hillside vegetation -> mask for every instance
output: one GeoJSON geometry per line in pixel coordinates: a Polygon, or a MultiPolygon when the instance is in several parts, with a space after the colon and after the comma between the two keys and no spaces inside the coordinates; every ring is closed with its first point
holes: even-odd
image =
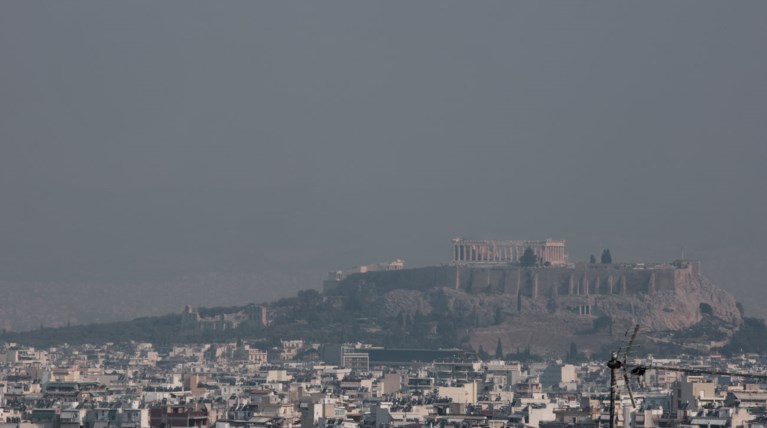
{"type": "MultiPolygon", "coordinates": [[[[331,343],[359,341],[381,346],[418,348],[437,347],[459,347],[472,350],[501,348],[504,354],[527,352],[556,356],[565,356],[575,344],[584,355],[604,352],[621,339],[624,330],[639,322],[647,333],[669,335],[705,346],[712,342],[729,343],[722,349],[767,350],[767,338],[762,321],[749,319],[736,334],[742,319],[733,299],[701,277],[684,282],[682,292],[662,291],[652,294],[574,296],[554,294],[525,297],[521,291],[514,293],[503,287],[469,285],[461,289],[444,283],[447,277],[434,270],[410,275],[406,272],[352,275],[324,294],[314,290],[300,291],[295,297],[282,299],[268,305],[270,324],[266,326],[254,321],[246,321],[233,328],[212,330],[182,322],[181,314],[141,318],[131,321],[56,328],[43,328],[22,333],[3,333],[1,340],[39,346],[66,343],[83,343],[143,341],[164,345],[179,343],[228,341],[243,338],[260,340],[268,346],[286,338],[301,338],[308,341],[331,343]]],[[[221,308],[199,308],[201,318],[246,311],[248,306],[221,308]]]]}

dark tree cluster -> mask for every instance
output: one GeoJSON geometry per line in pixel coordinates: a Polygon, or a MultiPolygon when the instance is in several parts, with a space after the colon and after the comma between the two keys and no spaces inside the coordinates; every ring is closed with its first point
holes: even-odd
{"type": "Polygon", "coordinates": [[[762,319],[754,318],[744,318],[744,322],[740,329],[732,336],[728,344],[724,346],[721,350],[724,354],[729,355],[737,353],[763,353],[767,352],[767,327],[762,319]]]}
{"type": "Polygon", "coordinates": [[[536,266],[538,263],[538,258],[531,247],[527,247],[524,252],[522,256],[520,257],[519,261],[522,266],[529,267],[536,266]]]}
{"type": "MultiPolygon", "coordinates": [[[[603,264],[612,264],[612,257],[609,249],[604,249],[601,254],[600,259],[600,263],[603,264]]],[[[597,261],[596,257],[592,254],[589,258],[589,263],[591,264],[595,264],[598,262],[597,261]]]]}

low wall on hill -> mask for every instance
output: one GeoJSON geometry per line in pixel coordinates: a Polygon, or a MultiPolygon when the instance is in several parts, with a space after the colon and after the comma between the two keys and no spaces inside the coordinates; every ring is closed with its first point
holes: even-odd
{"type": "Polygon", "coordinates": [[[426,290],[437,287],[449,287],[469,292],[490,291],[511,294],[530,298],[560,296],[617,295],[652,294],[659,292],[674,292],[678,290],[682,281],[699,274],[699,262],[688,262],[677,266],[665,265],[648,268],[624,265],[579,264],[574,267],[540,267],[530,268],[517,265],[487,266],[439,266],[353,274],[337,283],[341,288],[373,286],[380,292],[398,289],[426,290]]]}

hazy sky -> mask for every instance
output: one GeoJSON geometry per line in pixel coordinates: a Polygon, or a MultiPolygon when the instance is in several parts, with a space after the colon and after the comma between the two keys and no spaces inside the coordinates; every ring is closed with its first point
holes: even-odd
{"type": "MultiPolygon", "coordinates": [[[[277,278],[259,286],[264,296],[287,295],[299,288],[318,287],[323,271],[403,257],[409,267],[448,261],[451,237],[566,239],[570,259],[583,260],[609,246],[616,261],[666,261],[684,255],[702,259],[704,272],[757,314],[767,296],[767,200],[767,2],[408,2],[166,2],[4,1],[0,6],[0,278],[9,282],[98,282],[108,289],[111,283],[204,274],[253,272],[277,278]]],[[[248,296],[230,295],[222,299],[237,304],[248,296]]]]}

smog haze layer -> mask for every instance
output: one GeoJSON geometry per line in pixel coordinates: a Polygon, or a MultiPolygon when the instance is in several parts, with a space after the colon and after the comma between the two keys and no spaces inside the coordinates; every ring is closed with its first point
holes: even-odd
{"type": "Polygon", "coordinates": [[[570,261],[585,260],[609,247],[615,261],[654,262],[684,257],[702,260],[704,273],[743,303],[748,314],[766,317],[767,239],[765,185],[767,181],[767,54],[767,5],[763,2],[644,2],[640,3],[463,2],[268,2],[215,4],[204,2],[8,2],[0,3],[0,193],[3,203],[0,218],[0,326],[12,329],[112,320],[179,311],[186,304],[212,306],[267,301],[319,286],[327,271],[401,258],[411,267],[448,262],[452,236],[507,239],[566,239],[570,261]]]}

